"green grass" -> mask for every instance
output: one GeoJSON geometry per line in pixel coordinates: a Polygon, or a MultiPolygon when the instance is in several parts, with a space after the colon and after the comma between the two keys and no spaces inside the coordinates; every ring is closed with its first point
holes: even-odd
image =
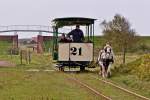
{"type": "Polygon", "coordinates": [[[9,99],[18,100],[27,100],[31,99],[36,100],[42,100],[42,98],[52,100],[99,100],[99,97],[95,95],[83,88],[79,85],[69,80],[64,73],[57,72],[55,71],[45,72],[44,70],[50,69],[48,70],[53,70],[51,56],[46,54],[42,55],[32,55],[32,60],[31,64],[26,64],[20,65],[19,58],[19,56],[13,56],[12,58],[9,56],[0,56],[0,59],[5,60],[7,60],[16,63],[16,67],[4,68],[0,68],[0,100],[11,100],[9,99]],[[41,70],[38,72],[28,72],[29,69],[36,69],[41,70]]]}
{"type": "Polygon", "coordinates": [[[145,43],[146,45],[150,46],[150,36],[142,36],[141,38],[140,36],[140,41],[141,43],[145,43]]]}
{"type": "MultiPolygon", "coordinates": [[[[132,69],[138,67],[141,62],[139,62],[139,59],[142,55],[128,53],[126,56],[126,61],[127,65],[123,67],[120,66],[121,63],[122,65],[122,56],[120,55],[115,55],[115,62],[112,67],[111,69],[113,70],[112,73],[112,78],[111,76],[110,80],[125,88],[133,91],[137,93],[150,98],[150,89],[149,91],[150,85],[150,81],[145,80],[141,80],[137,77],[137,73],[135,73],[134,69],[132,69]]],[[[99,70],[99,68],[95,69],[98,70],[99,70]]]]}
{"type": "Polygon", "coordinates": [[[81,82],[84,82],[88,84],[90,86],[96,89],[105,95],[106,95],[113,99],[114,100],[121,100],[122,98],[126,98],[126,100],[141,100],[137,98],[128,94],[129,93],[125,93],[125,92],[115,88],[111,86],[96,79],[92,79],[94,78],[91,76],[96,75],[94,76],[98,78],[97,75],[88,73],[84,73],[86,74],[80,74],[76,75],[77,78],[81,78],[79,79],[83,81],[81,82]]]}
{"type": "Polygon", "coordinates": [[[105,41],[103,37],[101,36],[95,36],[94,39],[95,47],[98,48],[102,47],[105,43],[105,41]]]}
{"type": "MultiPolygon", "coordinates": [[[[96,45],[96,46],[105,44],[105,42],[103,36],[95,36],[95,41],[94,41],[96,45]]],[[[139,39],[140,42],[143,43],[150,45],[150,36],[140,36],[139,39]]]]}
{"type": "Polygon", "coordinates": [[[29,64],[25,62],[27,61],[23,59],[23,63],[21,65],[20,55],[11,55],[13,56],[9,55],[0,55],[0,60],[6,60],[16,64],[16,67],[20,67],[31,68],[35,68],[33,67],[38,68],[44,68],[52,64],[51,59],[51,58],[50,54],[46,53],[47,54],[37,54],[32,52],[31,55],[31,63],[29,64]]]}
{"type": "Polygon", "coordinates": [[[150,81],[146,80],[144,80],[138,79],[140,78],[136,75],[140,72],[137,72],[140,70],[136,71],[138,67],[141,63],[141,59],[142,55],[134,55],[128,54],[126,58],[127,60],[127,64],[124,66],[120,66],[120,63],[118,59],[120,59],[120,57],[117,57],[116,59],[117,63],[116,61],[115,66],[117,67],[113,72],[113,77],[112,75],[111,80],[126,88],[136,92],[137,93],[138,93],[142,95],[150,98],[150,89],[149,91],[150,85],[150,81]]]}
{"type": "MultiPolygon", "coordinates": [[[[128,47],[128,51],[134,53],[132,52],[139,53],[145,53],[146,50],[147,52],[150,51],[150,36],[141,36],[140,35],[139,40],[137,44],[139,44],[134,46],[136,47],[132,47],[130,50],[128,47]]],[[[95,45],[95,52],[97,53],[99,49],[100,49],[105,45],[106,41],[103,36],[95,36],[95,41],[94,39],[95,45]]],[[[114,49],[115,51],[115,48],[114,49]]]]}
{"type": "MultiPolygon", "coordinates": [[[[46,100],[47,98],[51,100],[51,99],[56,100],[99,100],[98,96],[95,95],[90,91],[86,89],[80,85],[70,80],[66,74],[54,71],[46,72],[43,70],[50,69],[48,70],[53,70],[52,60],[51,56],[47,54],[41,55],[37,55],[33,54],[32,56],[32,60],[31,64],[26,64],[20,65],[19,56],[13,56],[11,59],[11,56],[6,56],[2,55],[1,54],[0,59],[7,60],[16,63],[16,67],[4,68],[0,68],[0,100],[9,100],[13,98],[15,99],[13,100],[26,100],[31,99],[36,100],[40,100],[43,98],[46,100]],[[37,69],[40,71],[38,72],[32,72],[26,71],[30,69],[37,69]]],[[[78,78],[89,85],[101,92],[109,96],[115,100],[119,100],[123,97],[125,97],[129,100],[131,100],[138,99],[127,94],[121,91],[115,89],[102,83],[99,81],[90,77],[90,75],[94,75],[97,76],[99,68],[96,68],[94,72],[90,73],[69,74],[72,75],[78,78]]],[[[118,75],[113,73],[112,79],[111,77],[110,80],[126,88],[148,97],[149,97],[150,92],[148,88],[149,88],[150,84],[149,82],[142,82],[136,79],[135,76],[126,74],[118,74],[118,75]]],[[[131,58],[135,58],[138,56],[134,56],[130,57],[129,54],[127,58],[130,63],[131,59],[131,58]]],[[[119,59],[121,58],[116,58],[119,59]]]]}
{"type": "Polygon", "coordinates": [[[135,75],[119,73],[119,74],[114,75],[111,79],[111,80],[115,82],[121,86],[127,89],[133,90],[132,91],[142,95],[150,98],[150,89],[149,91],[150,85],[150,81],[142,81],[138,79],[135,75]]]}
{"type": "Polygon", "coordinates": [[[98,98],[93,95],[88,91],[86,91],[78,85],[72,82],[68,82],[70,81],[61,73],[55,72],[34,72],[16,71],[10,71],[2,72],[0,71],[1,76],[0,79],[1,80],[0,87],[1,94],[0,95],[0,100],[7,100],[10,98],[14,98],[14,100],[27,100],[31,98],[35,100],[43,100],[38,98],[43,98],[48,98],[51,100],[71,100],[96,100],[96,98],[98,98]]]}
{"type": "MultiPolygon", "coordinates": [[[[48,54],[41,55],[37,55],[33,53],[32,55],[32,59],[31,64],[26,64],[24,60],[23,65],[20,64],[20,56],[16,55],[17,56],[4,55],[0,55],[0,60],[6,60],[12,62],[16,64],[16,67],[2,68],[0,68],[0,100],[40,100],[44,99],[55,100],[99,100],[98,96],[95,95],[90,91],[84,88],[78,84],[68,79],[68,77],[63,73],[57,72],[55,71],[45,72],[46,69],[53,70],[53,65],[51,56],[48,54]],[[36,69],[41,70],[38,72],[28,72],[29,69],[36,69]]],[[[114,72],[116,73],[112,73],[112,77],[108,80],[112,81],[125,88],[136,92],[142,95],[146,96],[150,98],[150,93],[149,89],[150,83],[149,81],[141,81],[134,75],[128,73],[124,73],[114,72]]],[[[97,76],[99,70],[98,66],[94,72],[89,73],[85,73],[73,74],[73,75],[89,85],[93,87],[99,91],[111,97],[115,100],[122,100],[123,97],[128,99],[126,100],[133,100],[137,98],[131,97],[125,93],[115,89],[102,83],[97,80],[90,77],[91,74],[97,76]]],[[[126,55],[127,63],[131,63],[132,62],[140,57],[140,55],[128,54],[126,55]]],[[[96,48],[98,48],[104,44],[103,38],[99,37],[96,37],[95,40],[96,48]]],[[[121,63],[122,62],[121,58],[122,57],[117,55],[116,58],[114,66],[118,67],[121,63]]],[[[144,42],[149,43],[149,39],[144,39],[144,42]]]]}
{"type": "Polygon", "coordinates": [[[44,41],[44,45],[43,43],[44,47],[44,51],[47,52],[50,50],[48,49],[53,47],[52,46],[53,41],[52,40],[51,40],[44,41]]]}
{"type": "Polygon", "coordinates": [[[4,55],[8,53],[8,50],[12,47],[12,43],[8,41],[0,41],[0,52],[1,56],[3,53],[4,55]]]}

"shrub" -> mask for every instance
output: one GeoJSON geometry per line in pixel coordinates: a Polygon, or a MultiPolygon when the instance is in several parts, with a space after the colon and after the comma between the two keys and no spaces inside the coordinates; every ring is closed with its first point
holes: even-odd
{"type": "Polygon", "coordinates": [[[150,54],[146,54],[144,55],[140,58],[132,62],[127,64],[128,65],[120,65],[117,67],[115,67],[114,71],[117,73],[127,74],[131,74],[135,75],[141,80],[145,80],[149,81],[150,79],[150,54]]]}
{"type": "Polygon", "coordinates": [[[142,55],[141,63],[136,69],[136,73],[135,74],[140,78],[138,79],[145,80],[150,80],[150,54],[148,54],[143,56],[142,55]]]}

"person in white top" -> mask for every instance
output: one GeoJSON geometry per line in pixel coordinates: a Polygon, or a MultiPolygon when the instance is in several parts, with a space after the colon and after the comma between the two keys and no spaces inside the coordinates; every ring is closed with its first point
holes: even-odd
{"type": "Polygon", "coordinates": [[[103,63],[103,59],[105,58],[105,52],[102,48],[99,52],[99,55],[97,60],[100,67],[100,69],[99,74],[103,76],[104,74],[104,69],[105,67],[103,63]]]}

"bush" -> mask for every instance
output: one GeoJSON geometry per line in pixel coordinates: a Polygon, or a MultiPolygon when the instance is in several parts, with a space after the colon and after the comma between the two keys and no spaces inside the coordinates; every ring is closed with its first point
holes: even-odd
{"type": "Polygon", "coordinates": [[[128,65],[120,65],[113,70],[114,71],[117,73],[126,74],[131,74],[135,75],[141,80],[145,80],[149,81],[150,79],[150,54],[146,54],[144,55],[140,58],[132,62],[127,64],[128,65]]]}
{"type": "Polygon", "coordinates": [[[137,73],[135,73],[138,77],[139,79],[144,80],[150,80],[150,54],[146,54],[148,55],[144,55],[141,60],[141,64],[137,67],[135,71],[137,73]]]}

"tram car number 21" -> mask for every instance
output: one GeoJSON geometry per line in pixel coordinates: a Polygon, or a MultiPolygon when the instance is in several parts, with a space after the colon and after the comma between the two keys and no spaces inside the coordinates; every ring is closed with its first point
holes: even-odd
{"type": "Polygon", "coordinates": [[[82,54],[82,48],[81,47],[79,48],[74,47],[70,48],[70,50],[72,55],[77,55],[81,56],[82,54]]]}
{"type": "Polygon", "coordinates": [[[69,59],[72,61],[92,61],[93,59],[93,44],[91,43],[59,43],[58,52],[58,60],[61,61],[69,61],[69,59]]]}

